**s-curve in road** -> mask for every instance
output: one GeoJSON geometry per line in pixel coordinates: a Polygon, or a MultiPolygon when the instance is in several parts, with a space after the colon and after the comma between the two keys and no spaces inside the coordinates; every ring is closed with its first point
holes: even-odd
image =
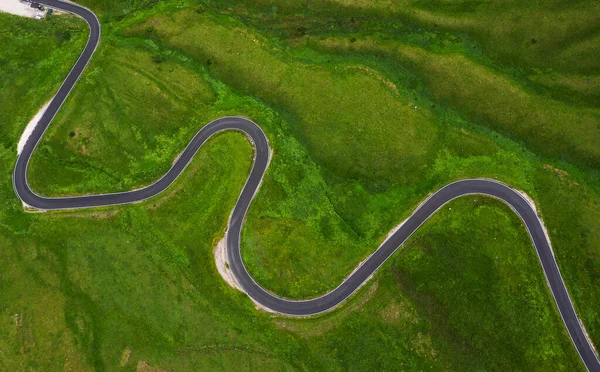
{"type": "Polygon", "coordinates": [[[366,260],[345,280],[335,289],[323,296],[309,300],[295,301],[280,298],[266,291],[255,282],[244,266],[240,250],[240,237],[245,215],[259,187],[269,162],[270,150],[267,138],[259,126],[247,119],[239,117],[224,117],[209,123],[198,132],[184,150],[168,172],[153,184],[133,191],[109,194],[53,198],[42,197],[33,192],[27,183],[27,168],[32,155],[43,134],[81,75],[99,43],[100,35],[100,25],[95,15],[89,10],[73,3],[54,0],[42,0],[45,5],[75,14],[87,22],[90,29],[89,39],[83,52],[52,100],[38,124],[27,141],[17,160],[13,177],[13,186],[18,197],[29,206],[44,210],[72,209],[114,205],[139,202],[152,197],[167,189],[184,170],[198,150],[215,133],[226,130],[236,130],[245,133],[253,142],[255,149],[254,165],[230,217],[226,240],[227,257],[231,270],[242,289],[256,302],[262,306],[278,313],[295,316],[308,316],[331,310],[344,301],[372,276],[383,263],[434,213],[446,203],[458,197],[471,194],[480,194],[494,197],[508,204],[522,219],[529,233],[556,304],[566,328],[586,368],[591,371],[600,371],[600,363],[588,339],[576,313],[564,283],[542,224],[534,209],[520,193],[505,185],[495,181],[483,179],[466,179],[449,184],[433,194],[366,260]]]}

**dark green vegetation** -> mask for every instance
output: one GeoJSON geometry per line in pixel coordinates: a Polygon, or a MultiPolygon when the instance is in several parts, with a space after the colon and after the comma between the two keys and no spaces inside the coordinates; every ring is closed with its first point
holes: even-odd
{"type": "MultiPolygon", "coordinates": [[[[336,286],[428,193],[453,180],[465,177],[495,177],[533,196],[546,222],[563,276],[592,340],[600,342],[600,233],[595,229],[600,219],[597,136],[600,129],[598,39],[594,5],[582,3],[548,10],[519,4],[408,5],[363,1],[358,6],[339,2],[252,1],[244,2],[89,2],[85,3],[98,13],[103,26],[103,40],[86,73],[55,120],[33,160],[29,175],[35,190],[49,195],[125,190],[151,182],[163,173],[196,130],[209,120],[228,114],[249,116],[266,131],[275,153],[261,191],[251,209],[243,239],[244,260],[259,283],[280,295],[297,298],[320,294],[336,286]],[[544,13],[544,23],[526,15],[544,13]]],[[[227,287],[215,270],[212,248],[223,235],[227,218],[251,164],[251,146],[238,134],[223,134],[211,141],[169,193],[136,206],[73,212],[25,214],[14,196],[10,179],[18,138],[27,121],[52,94],[80,50],[86,34],[81,23],[64,16],[38,22],[0,15],[0,39],[7,47],[0,55],[1,170],[0,247],[3,271],[0,275],[0,331],[1,369],[38,368],[106,369],[163,367],[185,369],[296,369],[573,370],[583,368],[560,320],[533,249],[518,217],[500,203],[477,197],[454,201],[426,224],[360,292],[338,310],[315,319],[285,319],[256,311],[247,297],[227,287]],[[36,45],[34,54],[20,45],[36,45]]]]}

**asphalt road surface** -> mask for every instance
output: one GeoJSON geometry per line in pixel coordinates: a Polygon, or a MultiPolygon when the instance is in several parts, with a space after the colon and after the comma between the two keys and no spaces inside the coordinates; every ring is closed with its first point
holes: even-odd
{"type": "Polygon", "coordinates": [[[589,371],[600,371],[600,363],[586,336],[567,291],[542,224],[535,211],[521,194],[506,185],[487,179],[467,179],[449,184],[433,194],[411,215],[409,219],[345,280],[337,288],[323,296],[309,300],[295,301],[280,298],[266,291],[255,282],[244,266],[240,250],[240,237],[245,215],[265,173],[269,162],[270,150],[267,138],[258,125],[243,117],[224,117],[209,123],[198,132],[166,174],[156,182],[146,187],[128,192],[84,196],[53,198],[39,196],[30,189],[26,177],[28,164],[39,141],[82,73],[97,47],[100,37],[100,25],[95,15],[89,10],[73,3],[54,0],[43,0],[44,5],[72,13],[82,18],[88,23],[90,30],[89,39],[83,52],[58,91],[19,155],[14,171],[13,184],[16,193],[23,202],[32,207],[44,210],[86,208],[139,202],[155,196],[168,188],[183,171],[200,147],[215,133],[226,130],[236,130],[245,133],[253,142],[255,149],[254,165],[231,215],[226,238],[227,256],[230,269],[245,292],[256,302],[273,311],[292,316],[309,316],[330,310],[344,301],[372,276],[383,263],[434,213],[446,203],[455,198],[471,194],[480,194],[494,197],[508,204],[523,220],[536,250],[548,284],[567,330],[583,362],[589,371]]]}

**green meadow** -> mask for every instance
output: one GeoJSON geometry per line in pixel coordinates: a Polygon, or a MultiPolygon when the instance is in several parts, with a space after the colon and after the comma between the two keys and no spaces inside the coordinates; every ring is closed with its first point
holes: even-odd
{"type": "MultiPolygon", "coordinates": [[[[288,0],[84,2],[100,17],[103,35],[98,50],[37,148],[28,172],[32,189],[47,196],[123,191],[146,185],[162,175],[200,127],[227,114],[249,117],[265,130],[274,154],[262,186],[250,209],[242,236],[243,261],[258,284],[284,298],[312,298],[335,288],[430,193],[449,182],[466,177],[491,177],[529,193],[545,223],[560,268],[579,315],[595,345],[600,342],[600,234],[596,227],[600,219],[600,73],[596,5],[583,2],[570,5],[491,3],[333,1],[301,3],[288,0]]],[[[227,220],[252,164],[252,145],[241,133],[220,133],[203,148],[173,187],[154,199],[132,206],[28,214],[14,195],[11,178],[19,137],[30,119],[59,86],[87,39],[85,23],[65,14],[37,22],[0,13],[0,118],[0,244],[2,271],[0,275],[0,369],[155,370],[585,370],[555,308],[536,254],[521,220],[503,203],[484,197],[465,197],[451,202],[427,221],[349,301],[330,313],[306,319],[287,318],[257,310],[246,296],[228,286],[215,269],[213,250],[226,231],[227,220]]]]}

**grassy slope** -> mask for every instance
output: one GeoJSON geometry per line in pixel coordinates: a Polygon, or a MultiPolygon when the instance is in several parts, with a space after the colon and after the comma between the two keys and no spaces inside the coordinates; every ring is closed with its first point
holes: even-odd
{"type": "Polygon", "coordinates": [[[87,35],[87,30],[83,27],[84,23],[74,17],[51,18],[42,22],[33,23],[22,17],[2,14],[3,21],[0,25],[0,41],[4,47],[0,59],[0,123],[17,122],[10,127],[11,132],[4,128],[0,134],[0,140],[3,146],[16,148],[17,142],[12,141],[16,136],[17,140],[30,119],[49,97],[51,93],[59,87],[62,82],[62,78],[70,69],[84,45],[87,35]],[[39,84],[30,84],[34,80],[39,84]]]}
{"type": "MultiPolygon", "coordinates": [[[[197,242],[214,242],[229,210],[226,200],[235,200],[236,185],[190,205],[190,199],[207,185],[229,184],[218,180],[244,168],[241,163],[234,167],[223,165],[182,181],[184,187],[156,210],[144,211],[149,205],[129,209],[106,221],[80,222],[82,233],[65,242],[48,240],[52,233],[75,225],[67,213],[64,223],[54,218],[21,215],[15,202],[6,202],[13,218],[3,217],[7,240],[19,231],[35,233],[30,244],[22,245],[38,270],[41,262],[62,262],[48,271],[59,275],[63,284],[52,294],[65,314],[68,332],[62,332],[64,353],[85,354],[82,364],[117,365],[126,346],[133,350],[130,365],[140,358],[165,367],[194,362],[225,368],[228,363],[272,363],[301,360],[311,368],[358,366],[366,368],[427,368],[432,362],[439,369],[498,368],[498,357],[484,352],[486,346],[497,345],[503,367],[554,368],[572,369],[578,363],[540,276],[514,275],[537,266],[536,258],[514,216],[502,208],[485,203],[474,210],[500,219],[495,229],[471,216],[474,207],[463,201],[452,207],[458,215],[441,215],[439,223],[431,223],[359,296],[340,311],[312,321],[269,319],[255,312],[256,327],[246,317],[250,304],[237,294],[234,309],[221,304],[231,302],[232,294],[209,267],[213,267],[209,243],[202,252],[197,242]],[[472,234],[513,243],[504,263],[491,259],[500,249],[493,244],[473,249],[472,234]],[[204,328],[217,329],[211,338],[199,338],[178,320],[190,308],[204,328]],[[457,242],[450,257],[468,258],[478,263],[458,273],[438,263],[449,258],[447,241],[457,242]],[[122,289],[122,284],[139,274],[148,275],[156,266],[159,271],[146,285],[122,289]],[[119,316],[126,303],[141,301],[132,311],[136,314],[124,322],[119,316]],[[505,288],[527,288],[524,303],[514,303],[515,294],[505,288]],[[183,235],[169,222],[174,214],[188,227],[183,235]],[[182,276],[202,291],[190,294],[178,280],[182,276]],[[439,291],[453,273],[456,292],[439,291]],[[55,258],[61,247],[71,247],[68,260],[55,258]],[[515,347],[512,331],[531,338],[515,347]],[[499,315],[510,325],[494,329],[493,318],[499,315]],[[143,298],[161,298],[170,305],[144,303],[143,298]],[[230,342],[230,333],[245,334],[244,342],[230,342]],[[390,348],[390,352],[375,359],[369,351],[390,348]],[[497,301],[481,295],[482,282],[497,301]],[[461,221],[446,232],[443,221],[461,221]],[[259,355],[265,357],[248,361],[248,349],[259,355]],[[439,313],[450,314],[451,323],[434,316],[439,313]],[[148,246],[150,261],[137,251],[148,246]],[[105,239],[101,249],[84,249],[105,239]],[[468,315],[470,307],[490,311],[468,315]],[[207,349],[218,350],[213,357],[201,353],[207,349]],[[104,264],[107,254],[115,261],[114,266],[104,264]],[[460,301],[466,291],[473,302],[460,301]],[[207,220],[217,224],[203,230],[207,220]],[[266,345],[280,345],[270,353],[266,345]],[[221,288],[211,295],[214,284],[221,288]],[[421,253],[425,247],[431,258],[421,253]],[[193,296],[191,303],[181,299],[193,296]]],[[[176,53],[110,39],[102,52],[115,57],[135,50],[140,57],[131,62],[145,76],[131,79],[132,88],[145,83],[160,91],[166,102],[174,101],[172,81],[156,70],[167,63],[207,82],[185,86],[185,91],[208,85],[207,91],[219,97],[197,113],[199,121],[228,112],[248,115],[265,127],[277,152],[245,233],[245,252],[252,270],[268,287],[291,296],[311,295],[335,285],[427,191],[450,179],[467,175],[495,175],[541,196],[542,210],[550,215],[571,215],[549,209],[561,192],[573,195],[573,202],[584,203],[577,195],[586,195],[589,205],[583,218],[569,219],[570,228],[554,232],[562,225],[549,223],[552,235],[558,237],[559,256],[570,257],[566,280],[582,282],[576,288],[590,288],[597,268],[594,232],[578,233],[594,220],[596,195],[565,175],[513,152],[517,147],[501,139],[489,139],[483,131],[455,118],[462,126],[442,126],[439,111],[422,109],[408,116],[407,128],[427,125],[437,134],[430,159],[409,147],[397,147],[376,175],[358,161],[347,166],[339,160],[361,149],[362,143],[337,143],[330,153],[313,153],[328,122],[314,128],[321,115],[335,117],[335,109],[352,108],[359,121],[334,122],[341,128],[372,130],[374,140],[385,137],[392,120],[381,118],[381,129],[359,123],[374,111],[353,105],[358,99],[374,105],[389,99],[391,113],[412,102],[401,83],[396,93],[378,72],[335,71],[349,62],[343,59],[333,64],[294,63],[294,53],[263,52],[271,46],[257,34],[223,17],[192,16],[195,24],[186,31],[190,36],[206,27],[214,31],[198,45],[186,46],[184,37],[169,37],[176,26],[165,21],[145,36],[155,39],[157,29],[162,41],[197,59],[198,64],[176,53]],[[387,180],[395,161],[410,156],[423,158],[428,171],[416,170],[398,179],[387,180]],[[269,77],[243,67],[279,66],[287,72],[276,92],[256,88],[269,83],[269,77]],[[318,106],[320,97],[353,88],[355,99],[318,106]],[[202,49],[229,42],[247,52],[240,55],[202,49]],[[296,82],[310,80],[313,74],[328,83],[296,91],[296,82]],[[281,114],[254,100],[243,97],[244,92],[257,96],[281,114]],[[243,93],[235,94],[214,78],[225,81],[243,93]],[[153,63],[152,56],[166,54],[166,61],[153,63]],[[252,37],[264,43],[260,49],[248,41],[252,37]],[[522,169],[512,170],[508,165],[522,162],[522,169]],[[339,258],[332,266],[322,258],[339,258]],[[268,269],[276,265],[284,269],[278,273],[268,269]],[[578,264],[587,267],[583,274],[577,272],[578,264]],[[585,260],[576,255],[589,249],[585,260]],[[283,251],[282,246],[295,247],[295,251],[283,251]],[[355,93],[366,85],[372,89],[355,93]],[[362,204],[370,208],[348,208],[362,204]],[[204,75],[206,64],[211,77],[204,75]]],[[[144,173],[139,161],[113,162],[99,149],[89,155],[88,163],[72,165],[72,179],[53,176],[37,186],[53,193],[77,192],[81,179],[89,189],[106,190],[146,182],[157,176],[151,172],[144,173]],[[94,173],[97,178],[75,176],[93,161],[113,178],[94,173]],[[117,183],[127,177],[130,184],[117,183]]],[[[9,344],[29,362],[48,353],[22,353],[28,337],[37,345],[50,344],[53,339],[32,331],[28,318],[41,319],[48,331],[65,329],[65,325],[54,325],[41,306],[32,309],[20,304],[5,314],[29,313],[13,331],[8,324],[15,320],[6,315],[9,344]]],[[[66,110],[46,147],[64,152],[64,157],[38,153],[38,169],[59,169],[62,158],[80,159],[83,144],[79,136],[68,137],[79,126],[66,110]]],[[[155,121],[153,112],[135,112],[135,107],[149,97],[145,89],[131,95],[131,104],[121,116],[106,113],[122,100],[109,101],[95,119],[108,124],[89,143],[90,150],[111,136],[110,120],[155,121]]],[[[185,138],[185,133],[163,153],[151,143],[156,133],[172,139],[173,128],[149,127],[147,145],[132,150],[140,158],[152,158],[164,168],[185,138]]],[[[214,158],[238,164],[234,157],[248,145],[232,134],[229,140],[220,139],[205,163],[212,167],[214,158]]],[[[20,258],[25,255],[6,246],[8,262],[18,262],[17,269],[4,279],[6,292],[21,293],[22,274],[27,266],[20,258]]],[[[97,87],[76,88],[72,116],[97,87]]],[[[107,63],[103,73],[127,78],[127,66],[112,67],[107,63]]],[[[583,315],[588,328],[595,329],[592,304],[583,315]]],[[[575,292],[578,303],[593,304],[591,296],[575,292]]],[[[32,293],[48,285],[42,280],[30,285],[32,293]]],[[[12,155],[5,151],[7,175],[12,155]]],[[[174,104],[166,109],[185,116],[174,104]]],[[[8,176],[3,188],[11,196],[8,176]]]]}
{"type": "Polygon", "coordinates": [[[47,194],[96,192],[109,190],[123,191],[140,185],[165,173],[176,154],[180,151],[206,119],[205,112],[216,97],[210,86],[191,69],[181,65],[133,45],[112,46],[109,38],[102,45],[89,67],[89,72],[69,99],[86,104],[76,106],[67,104],[66,109],[57,115],[56,122],[63,123],[50,128],[34,158],[30,171],[33,188],[47,194]]]}
{"type": "MultiPolygon", "coordinates": [[[[376,35],[385,40],[405,41],[435,50],[458,51],[468,57],[477,59],[496,70],[495,79],[507,73],[516,77],[545,98],[549,96],[566,102],[579,109],[576,120],[569,120],[571,129],[562,133],[558,125],[566,120],[564,109],[549,108],[543,113],[523,110],[534,103],[525,101],[514,115],[511,126],[506,129],[499,112],[493,118],[477,109],[495,99],[490,91],[473,91],[484,98],[475,106],[466,104],[460,94],[438,96],[444,103],[460,110],[471,120],[492,127],[528,144],[537,154],[561,157],[588,169],[597,169],[600,157],[596,145],[600,131],[597,125],[600,115],[598,111],[598,79],[600,68],[597,63],[600,52],[598,38],[597,4],[581,1],[566,6],[550,1],[533,4],[522,4],[518,2],[482,2],[412,1],[399,6],[390,2],[332,0],[328,2],[292,2],[281,0],[246,3],[251,15],[244,14],[244,6],[228,13],[240,13],[254,24],[279,35],[296,38],[306,35],[320,36],[341,31],[359,38],[366,34],[376,35]],[[321,22],[306,21],[317,14],[324,18],[321,22]],[[522,119],[536,123],[521,126],[522,119]],[[298,17],[298,13],[308,17],[298,17]]],[[[468,66],[461,67],[461,58],[452,58],[441,66],[434,66],[437,74],[450,63],[458,70],[458,80],[473,78],[468,66]]],[[[428,84],[434,95],[453,81],[436,79],[436,83],[428,84]]],[[[419,65],[409,68],[425,74],[423,67],[419,65]]],[[[502,102],[499,108],[511,102],[502,102]]],[[[219,7],[220,2],[214,2],[214,6],[219,7]]]]}
{"type": "MultiPolygon", "coordinates": [[[[429,108],[414,109],[414,104],[375,74],[342,65],[322,66],[288,62],[294,55],[279,52],[269,53],[264,40],[252,33],[240,31],[235,22],[223,17],[211,17],[188,11],[178,13],[169,18],[149,22],[160,24],[149,33],[202,61],[211,60],[209,71],[235,88],[256,96],[284,113],[287,123],[275,129],[265,123],[268,133],[280,131],[297,138],[298,143],[271,135],[277,155],[273,162],[273,173],[265,181],[265,199],[259,198],[249,221],[244,252],[250,268],[261,283],[286,296],[311,296],[332,288],[379,243],[387,231],[431,190],[432,184],[442,184],[453,178],[460,162],[463,172],[475,175],[500,176],[527,187],[526,166],[515,171],[496,166],[484,166],[489,159],[513,156],[479,135],[444,126],[429,108]],[[476,154],[475,163],[465,167],[460,157],[476,154]],[[296,247],[291,252],[278,250],[280,245],[296,247]],[[332,250],[318,249],[333,242],[332,250]],[[279,273],[263,268],[280,267],[279,273]],[[182,33],[180,24],[189,25],[182,33]]],[[[133,35],[148,35],[148,26],[144,23],[133,35]]]]}
{"type": "Polygon", "coordinates": [[[486,123],[493,129],[520,139],[536,153],[567,160],[573,160],[595,166],[594,161],[600,153],[597,144],[600,140],[600,129],[598,125],[600,111],[599,107],[578,107],[533,92],[507,76],[475,62],[460,54],[447,52],[435,53],[413,46],[375,40],[359,40],[351,43],[348,39],[329,39],[315,41],[312,45],[329,51],[361,53],[382,55],[408,67],[419,74],[432,98],[462,113],[471,120],[480,123],[486,123]],[[564,123],[571,123],[569,130],[565,132],[564,123]]]}
{"type": "MultiPolygon", "coordinates": [[[[344,63],[370,65],[380,70],[401,89],[405,87],[419,107],[433,105],[446,123],[456,123],[450,112],[443,109],[446,104],[459,103],[457,114],[472,119],[474,113],[485,119],[480,124],[502,129],[507,135],[517,138],[522,125],[539,126],[533,119],[544,118],[544,126],[553,125],[564,133],[559,142],[545,135],[542,142],[565,147],[560,142],[583,122],[597,122],[597,101],[593,97],[600,93],[596,80],[598,65],[570,63],[571,71],[558,72],[565,50],[580,49],[578,56],[587,61],[597,61],[597,48],[580,48],[588,42],[587,36],[581,40],[568,32],[562,32],[560,44],[549,42],[544,53],[533,52],[516,37],[509,37],[513,32],[522,36],[539,28],[536,17],[511,17],[512,13],[493,10],[494,4],[481,5],[475,9],[456,7],[453,14],[465,18],[486,18],[485,26],[493,25],[497,32],[489,35],[498,38],[505,37],[508,42],[473,44],[471,37],[482,41],[484,31],[455,29],[469,34],[449,33],[421,19],[427,28],[422,29],[410,23],[417,9],[406,19],[385,11],[386,16],[396,17],[380,32],[373,23],[370,13],[385,2],[361,2],[358,14],[353,7],[345,9],[322,7],[317,3],[288,4],[292,10],[286,9],[285,1],[278,1],[279,11],[275,12],[270,1],[248,12],[242,7],[231,11],[226,8],[220,10],[228,14],[244,14],[244,20],[271,35],[282,35],[290,42],[298,44],[304,34],[337,36],[340,32],[353,34],[343,45],[367,43],[375,37],[400,40],[402,48],[394,49],[392,54],[371,49],[375,56],[370,57],[342,50],[344,63]],[[503,48],[537,61],[529,65],[524,59],[515,59],[499,52],[493,53],[494,48],[503,48]],[[490,100],[468,100],[473,89],[490,100]],[[499,100],[506,104],[505,115],[499,115],[505,105],[489,105],[488,101],[499,100]],[[494,95],[478,88],[487,81],[494,95]],[[321,22],[308,22],[316,13],[324,17],[321,22]],[[515,109],[519,112],[521,121],[511,119],[515,109]],[[513,93],[523,98],[523,102],[514,101],[513,93]],[[363,43],[360,32],[370,35],[363,43]],[[311,18],[297,16],[298,13],[310,14],[311,18]],[[549,85],[539,84],[541,80],[554,82],[549,85]],[[466,99],[467,104],[454,98],[466,99]],[[451,62],[450,55],[458,62],[451,62]],[[565,119],[562,124],[557,117],[565,119]],[[552,105],[546,102],[549,97],[552,105]]],[[[598,172],[595,168],[582,172],[563,160],[580,151],[589,137],[587,133],[578,138],[563,154],[554,159],[543,158],[533,162],[538,165],[524,172],[530,175],[535,191],[522,187],[535,197],[547,223],[551,228],[552,239],[564,275],[576,299],[576,305],[593,339],[597,340],[600,336],[596,309],[600,306],[592,292],[599,273],[597,263],[600,238],[593,227],[600,216],[598,194],[598,172]]],[[[585,3],[573,7],[556,9],[544,15],[562,23],[551,23],[556,30],[587,28],[587,33],[593,35],[594,23],[585,23],[585,3]],[[566,18],[566,13],[580,15],[566,18]]],[[[463,176],[474,175],[463,167],[476,161],[473,157],[463,160],[458,167],[439,160],[435,164],[446,173],[448,168],[463,176]]],[[[504,166],[527,168],[526,159],[490,161],[492,170],[504,166]]],[[[331,62],[341,51],[327,44],[328,48],[319,47],[319,51],[336,53],[320,59],[331,62]]],[[[511,4],[522,12],[537,11],[511,4]]],[[[525,141],[534,144],[538,140],[525,137],[525,141]]],[[[452,15],[446,10],[443,15],[448,19],[452,15]]],[[[512,148],[511,153],[526,153],[512,148]]],[[[457,144],[459,154],[466,152],[457,144]]],[[[387,45],[391,42],[378,40],[380,44],[387,45]]],[[[306,38],[314,48],[313,38],[306,38]]],[[[411,10],[402,6],[396,10],[411,10]]]]}

